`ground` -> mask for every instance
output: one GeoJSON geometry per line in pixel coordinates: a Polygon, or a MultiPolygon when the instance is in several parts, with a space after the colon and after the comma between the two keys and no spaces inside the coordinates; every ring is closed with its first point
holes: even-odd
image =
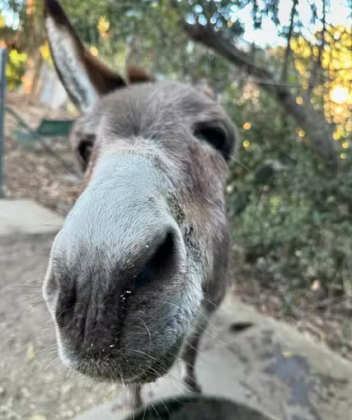
{"type": "MultiPolygon", "coordinates": [[[[220,396],[261,410],[281,420],[348,420],[352,418],[352,364],[331,351],[323,344],[318,345],[309,337],[299,333],[292,327],[260,314],[253,308],[242,303],[231,290],[203,336],[196,368],[197,378],[206,394],[220,396]],[[250,326],[244,330],[238,326],[250,326]]],[[[47,224],[46,232],[26,234],[23,217],[19,217],[21,228],[12,225],[13,232],[4,229],[3,201],[0,201],[0,355],[0,420],[62,420],[66,419],[85,420],[120,420],[126,417],[128,410],[122,403],[123,394],[117,385],[99,384],[66,369],[58,360],[53,325],[41,296],[41,286],[55,229],[47,224]]],[[[183,366],[178,362],[166,377],[158,379],[155,384],[145,386],[142,393],[144,402],[172,396],[176,398],[185,391],[182,384],[183,366]]],[[[32,224],[37,210],[27,202],[19,202],[27,220],[32,224]]],[[[48,218],[39,208],[39,219],[48,218]]],[[[58,220],[54,217],[57,229],[58,220]]]]}
{"type": "MultiPolygon", "coordinates": [[[[37,143],[33,143],[33,147],[29,148],[15,138],[14,132],[19,129],[18,121],[9,114],[5,114],[4,170],[4,195],[8,198],[32,198],[43,205],[65,215],[74,202],[79,186],[79,179],[71,173],[54,157],[49,154],[37,143]]],[[[18,95],[9,95],[7,106],[14,110],[31,128],[36,129],[42,118],[72,119],[72,115],[62,111],[51,111],[39,106],[32,106],[28,104],[26,98],[18,95]]],[[[50,142],[56,153],[74,168],[75,164],[69,143],[60,139],[55,139],[50,142]]]]}
{"type": "Polygon", "coordinates": [[[12,236],[0,236],[0,288],[1,292],[0,319],[0,419],[5,420],[29,419],[34,420],[62,420],[71,418],[77,413],[84,409],[107,400],[116,395],[116,386],[93,384],[87,380],[78,376],[68,376],[66,369],[61,369],[54,346],[55,342],[50,318],[41,298],[41,283],[53,235],[12,236]]]}

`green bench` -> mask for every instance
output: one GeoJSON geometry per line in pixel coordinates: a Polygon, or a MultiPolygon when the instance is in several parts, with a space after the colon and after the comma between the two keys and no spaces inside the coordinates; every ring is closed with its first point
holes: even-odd
{"type": "Polygon", "coordinates": [[[27,146],[31,146],[33,142],[37,140],[41,137],[47,138],[52,137],[64,137],[68,136],[72,128],[74,121],[72,120],[59,120],[43,119],[35,130],[28,130],[28,127],[19,127],[13,131],[13,136],[19,141],[26,144],[27,146]]]}
{"type": "Polygon", "coordinates": [[[30,149],[38,142],[44,150],[55,158],[65,169],[74,174],[79,176],[79,172],[61,157],[59,153],[54,150],[46,141],[48,138],[63,137],[68,136],[75,121],[73,120],[62,120],[42,119],[37,129],[33,129],[23,120],[19,114],[12,109],[5,106],[5,111],[13,116],[17,122],[17,126],[12,134],[15,139],[30,149]]]}

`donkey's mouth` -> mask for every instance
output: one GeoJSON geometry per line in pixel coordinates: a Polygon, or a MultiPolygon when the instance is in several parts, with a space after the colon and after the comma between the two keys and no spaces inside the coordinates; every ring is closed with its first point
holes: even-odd
{"type": "Polygon", "coordinates": [[[151,364],[145,372],[140,376],[135,379],[129,383],[147,383],[155,381],[158,378],[165,375],[170,369],[177,358],[182,347],[184,337],[182,337],[175,342],[175,344],[163,355],[158,359],[153,360],[151,364]]]}
{"type": "Polygon", "coordinates": [[[106,356],[102,355],[98,358],[89,357],[74,361],[64,355],[62,359],[66,365],[74,370],[99,382],[107,382],[129,384],[143,384],[153,382],[160,377],[164,376],[169,370],[177,358],[182,347],[184,337],[180,337],[168,351],[157,357],[151,356],[146,353],[136,350],[137,358],[114,356],[110,355],[106,356]]]}

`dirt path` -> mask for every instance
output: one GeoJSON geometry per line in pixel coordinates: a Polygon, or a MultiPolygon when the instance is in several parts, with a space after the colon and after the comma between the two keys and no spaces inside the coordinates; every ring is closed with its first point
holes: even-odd
{"type": "MultiPolygon", "coordinates": [[[[15,134],[17,130],[24,131],[12,115],[5,113],[4,169],[4,193],[7,198],[31,198],[45,206],[65,215],[74,202],[80,185],[79,179],[65,169],[56,158],[51,155],[37,142],[27,144],[18,140],[15,134]]],[[[8,101],[7,105],[17,113],[32,129],[36,129],[42,118],[57,119],[71,119],[74,117],[63,111],[50,111],[42,107],[25,105],[25,99],[19,100],[8,101]]],[[[76,166],[71,148],[67,139],[63,138],[46,139],[57,155],[71,166],[76,166]]]]}
{"type": "MultiPolygon", "coordinates": [[[[204,391],[209,394],[225,396],[264,410],[280,419],[293,420],[350,420],[352,416],[352,365],[321,345],[316,345],[311,338],[305,337],[289,326],[262,315],[230,294],[214,318],[202,341],[197,367],[197,374],[204,391]],[[253,326],[241,333],[236,333],[233,322],[248,323],[253,326]]],[[[123,395],[119,386],[95,383],[63,368],[58,360],[52,322],[41,298],[41,285],[47,262],[53,235],[29,235],[0,236],[0,420],[62,420],[72,418],[88,409],[94,409],[78,417],[82,420],[112,420],[116,418],[123,395]]],[[[177,365],[169,377],[161,378],[154,384],[143,388],[143,397],[145,402],[162,397],[179,394],[182,388],[182,374],[177,365]]]]}
{"type": "Polygon", "coordinates": [[[41,299],[41,284],[53,235],[20,237],[17,234],[16,238],[0,236],[0,420],[60,420],[72,418],[77,413],[96,404],[106,401],[118,395],[118,386],[93,384],[87,379],[72,373],[68,374],[65,368],[58,371],[60,365],[57,356],[52,325],[46,308],[41,299]]]}

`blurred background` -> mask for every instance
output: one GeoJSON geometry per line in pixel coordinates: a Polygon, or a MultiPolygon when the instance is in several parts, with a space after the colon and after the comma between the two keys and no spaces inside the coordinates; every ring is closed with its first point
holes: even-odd
{"type": "MultiPolygon", "coordinates": [[[[352,155],[351,151],[352,117],[352,0],[111,0],[61,0],[71,21],[92,52],[123,74],[127,63],[139,64],[159,78],[209,83],[239,129],[240,137],[239,153],[230,165],[230,176],[227,188],[229,214],[234,242],[232,275],[236,280],[235,289],[238,296],[261,312],[283,319],[307,332],[347,359],[352,360],[352,155]]],[[[23,122],[35,132],[43,119],[74,120],[77,114],[55,74],[43,26],[41,0],[0,0],[0,46],[8,49],[5,123],[3,192],[6,198],[31,198],[65,216],[73,204],[79,185],[67,139],[53,136],[40,140],[28,132],[23,122]]]]}

